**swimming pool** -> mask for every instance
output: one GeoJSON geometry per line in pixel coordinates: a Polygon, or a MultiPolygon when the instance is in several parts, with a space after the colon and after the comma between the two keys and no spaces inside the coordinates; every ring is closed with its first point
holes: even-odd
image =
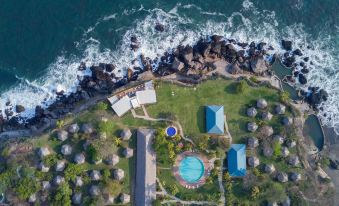
{"type": "Polygon", "coordinates": [[[167,136],[172,137],[176,135],[177,131],[175,127],[171,126],[167,128],[166,131],[167,136]]]}
{"type": "Polygon", "coordinates": [[[199,181],[202,177],[204,174],[204,166],[203,162],[199,158],[191,156],[186,156],[181,162],[179,166],[179,173],[182,179],[189,183],[195,183],[199,181]]]}

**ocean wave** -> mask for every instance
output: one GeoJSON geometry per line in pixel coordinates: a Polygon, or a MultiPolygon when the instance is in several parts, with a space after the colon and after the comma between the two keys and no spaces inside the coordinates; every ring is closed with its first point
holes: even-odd
{"type": "MultiPolygon", "coordinates": [[[[140,61],[134,61],[135,65],[131,65],[132,60],[137,60],[140,54],[155,59],[181,44],[188,44],[192,45],[202,37],[209,35],[216,34],[242,42],[266,42],[275,49],[268,54],[278,53],[281,57],[285,51],[281,48],[281,39],[289,39],[293,41],[293,48],[300,48],[305,56],[311,57],[307,65],[310,71],[306,76],[309,80],[307,85],[296,85],[305,89],[309,86],[317,86],[326,90],[329,94],[328,100],[320,105],[321,109],[319,115],[325,125],[336,127],[339,134],[339,86],[337,64],[338,66],[338,55],[335,55],[331,42],[333,38],[325,34],[321,34],[315,39],[305,32],[302,24],[295,24],[281,27],[274,11],[259,11],[250,0],[245,0],[240,11],[233,12],[230,16],[210,11],[205,11],[198,6],[191,4],[184,5],[178,4],[167,12],[158,8],[146,10],[141,4],[140,8],[122,11],[122,15],[129,15],[139,12],[149,12],[145,19],[136,19],[133,25],[124,27],[125,32],[118,46],[113,50],[101,46],[100,39],[94,39],[91,34],[99,24],[109,24],[118,14],[113,14],[102,17],[95,24],[84,31],[83,39],[77,42],[77,48],[82,51],[82,55],[69,57],[61,56],[48,67],[46,75],[42,78],[31,82],[27,81],[22,81],[15,87],[1,94],[0,107],[4,109],[6,101],[10,99],[13,105],[22,104],[29,110],[21,115],[30,118],[34,113],[35,106],[41,104],[45,107],[56,99],[55,91],[63,89],[68,94],[76,88],[80,76],[87,74],[77,71],[80,62],[84,62],[88,65],[96,64],[100,62],[116,64],[115,74],[119,77],[126,75],[127,68],[140,65],[140,61]],[[203,21],[189,18],[186,14],[189,9],[192,13],[197,12],[202,15],[216,15],[218,20],[211,19],[203,21]],[[131,36],[136,36],[140,44],[140,48],[134,53],[130,48],[130,40],[131,36]],[[165,32],[157,32],[154,27],[158,22],[165,26],[165,32]]],[[[301,57],[297,58],[297,62],[302,61],[301,57]]]]}

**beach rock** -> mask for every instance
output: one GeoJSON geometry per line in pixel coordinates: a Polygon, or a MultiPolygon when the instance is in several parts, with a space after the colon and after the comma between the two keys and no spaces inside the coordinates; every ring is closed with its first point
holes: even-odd
{"type": "Polygon", "coordinates": [[[175,71],[180,71],[185,67],[184,63],[178,60],[178,58],[175,58],[171,66],[171,69],[175,71]]]}
{"type": "Polygon", "coordinates": [[[306,68],[302,68],[304,69],[301,69],[301,71],[304,75],[305,74],[309,73],[309,70],[306,68]]]}
{"type": "Polygon", "coordinates": [[[181,57],[183,61],[186,65],[190,62],[192,61],[193,57],[193,48],[191,46],[187,45],[183,50],[182,55],[181,53],[181,57]]]}
{"type": "Polygon", "coordinates": [[[238,63],[233,63],[235,64],[229,64],[227,67],[227,72],[229,72],[230,74],[234,74],[233,75],[242,73],[242,71],[238,63]]]}
{"type": "Polygon", "coordinates": [[[82,71],[86,69],[86,63],[85,62],[81,62],[78,68],[79,71],[82,71]]]}
{"type": "Polygon", "coordinates": [[[16,105],[16,112],[19,113],[20,113],[25,111],[25,107],[21,105],[16,105]]]}
{"type": "Polygon", "coordinates": [[[211,46],[212,45],[208,42],[202,39],[201,38],[193,48],[195,52],[200,54],[204,57],[207,57],[209,53],[211,46]]]}
{"type": "Polygon", "coordinates": [[[302,59],[306,62],[310,61],[309,60],[309,57],[305,57],[302,59]]]}
{"type": "Polygon", "coordinates": [[[115,65],[111,64],[106,64],[105,68],[106,72],[110,72],[114,71],[115,67],[115,65]]]}
{"type": "Polygon", "coordinates": [[[286,40],[282,40],[281,44],[282,44],[283,49],[287,50],[289,50],[287,51],[292,50],[292,41],[286,40]]]}
{"type": "Polygon", "coordinates": [[[305,76],[303,75],[305,74],[299,73],[298,79],[301,85],[302,84],[303,85],[307,83],[307,80],[305,76]]]}
{"type": "Polygon", "coordinates": [[[298,56],[302,56],[303,55],[300,49],[297,49],[293,51],[293,54],[298,56]]]}
{"type": "Polygon", "coordinates": [[[223,36],[217,35],[212,35],[211,38],[213,42],[220,42],[223,38],[223,36]]]}
{"type": "Polygon", "coordinates": [[[263,50],[263,49],[266,44],[267,43],[261,42],[257,45],[257,50],[263,50]]]}
{"type": "Polygon", "coordinates": [[[129,68],[128,68],[127,72],[127,76],[128,80],[132,80],[131,79],[133,75],[133,70],[129,68]]]}
{"type": "Polygon", "coordinates": [[[164,25],[160,23],[157,23],[155,27],[155,31],[156,30],[160,32],[163,32],[165,29],[164,25]]]}
{"type": "Polygon", "coordinates": [[[268,68],[265,61],[262,57],[256,57],[258,58],[251,59],[250,62],[250,66],[252,71],[257,74],[261,74],[268,70],[268,68]]]}
{"type": "Polygon", "coordinates": [[[295,57],[293,56],[289,56],[287,57],[283,60],[283,64],[287,67],[292,67],[294,62],[295,62],[295,57]]]}
{"type": "Polygon", "coordinates": [[[130,39],[132,43],[138,43],[137,37],[133,35],[133,37],[132,35],[130,39]]]}
{"type": "Polygon", "coordinates": [[[315,88],[311,88],[311,91],[309,95],[306,92],[306,101],[315,108],[317,108],[315,107],[321,103],[321,102],[326,101],[327,101],[328,97],[328,93],[325,90],[321,89],[320,90],[315,88]]]}

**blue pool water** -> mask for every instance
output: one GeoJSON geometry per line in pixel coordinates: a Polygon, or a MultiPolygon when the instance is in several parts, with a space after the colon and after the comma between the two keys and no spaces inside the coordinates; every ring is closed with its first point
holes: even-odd
{"type": "Polygon", "coordinates": [[[168,127],[166,131],[167,135],[171,137],[174,137],[172,136],[176,135],[176,128],[172,127],[168,127]]]}
{"type": "Polygon", "coordinates": [[[202,161],[199,158],[195,157],[185,157],[181,162],[179,166],[179,173],[180,175],[186,182],[191,183],[195,183],[199,181],[203,175],[204,173],[204,165],[202,161]]]}

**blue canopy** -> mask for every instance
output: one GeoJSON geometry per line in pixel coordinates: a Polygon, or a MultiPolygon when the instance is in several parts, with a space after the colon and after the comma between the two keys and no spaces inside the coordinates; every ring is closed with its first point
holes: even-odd
{"type": "Polygon", "coordinates": [[[224,134],[224,108],[223,106],[213,105],[209,105],[211,106],[206,106],[206,127],[207,133],[214,134],[224,134]]]}
{"type": "Polygon", "coordinates": [[[245,144],[232,144],[227,156],[228,162],[228,169],[230,176],[237,177],[246,175],[246,148],[245,144]]]}

